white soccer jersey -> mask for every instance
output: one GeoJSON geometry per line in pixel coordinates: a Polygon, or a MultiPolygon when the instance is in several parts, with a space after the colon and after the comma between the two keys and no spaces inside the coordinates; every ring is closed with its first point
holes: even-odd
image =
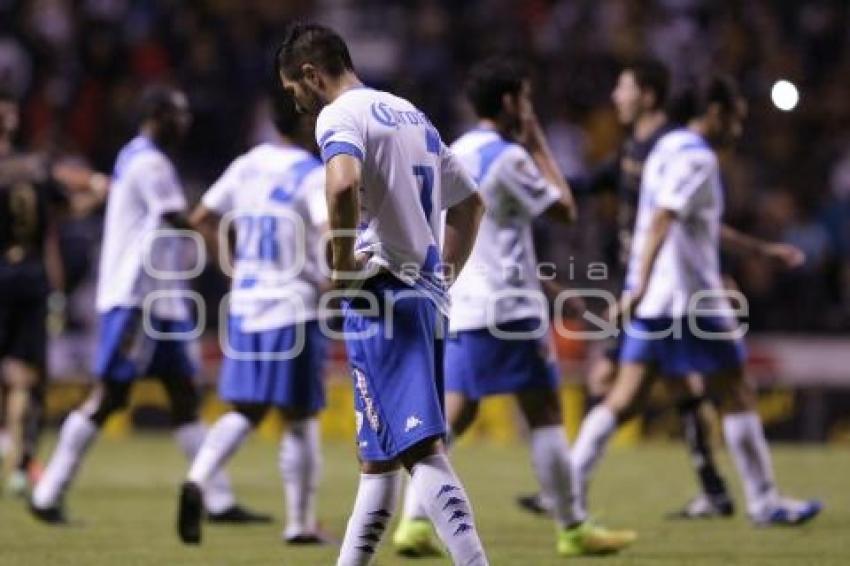
{"type": "Polygon", "coordinates": [[[661,208],[674,211],[677,217],[657,256],[645,295],[635,312],[638,317],[681,317],[697,310],[709,309],[714,314],[727,315],[731,313],[729,302],[724,296],[719,261],[720,232],[724,201],[717,156],[701,137],[689,130],[679,129],[667,134],[659,140],[647,160],[643,172],[639,205],[626,282],[627,289],[636,287],[640,263],[653,215],[661,208]],[[708,292],[709,297],[702,299],[696,304],[691,303],[695,293],[708,292]]]}
{"type": "Polygon", "coordinates": [[[532,220],[562,198],[560,190],[543,177],[528,152],[518,144],[506,141],[497,132],[486,129],[476,129],[462,136],[450,147],[479,185],[478,191],[485,204],[485,213],[480,226],[477,240],[466,265],[451,290],[450,331],[457,331],[484,328],[489,325],[529,318],[547,319],[547,307],[537,275],[537,260],[532,237],[532,220]]]}
{"type": "Polygon", "coordinates": [[[226,226],[232,221],[236,231],[236,241],[230,314],[239,318],[243,332],[255,332],[273,329],[316,318],[322,277],[319,263],[322,251],[318,249],[327,219],[327,210],[324,193],[324,172],[318,159],[302,149],[272,144],[261,144],[235,160],[203,197],[202,204],[222,215],[226,226]]]}
{"type": "Polygon", "coordinates": [[[404,282],[422,290],[446,313],[448,305],[444,282],[437,269],[441,261],[440,236],[440,211],[458,203],[474,192],[474,184],[459,162],[441,140],[437,131],[424,114],[406,100],[388,93],[367,88],[355,88],[344,93],[323,109],[317,120],[316,135],[324,162],[340,153],[352,154],[362,161],[361,209],[356,251],[368,254],[370,264],[387,269],[404,282]]]}
{"type": "MultiPolygon", "coordinates": [[[[96,303],[97,311],[103,313],[117,307],[137,307],[142,305],[147,294],[153,291],[178,291],[186,286],[180,281],[160,279],[145,271],[143,255],[148,252],[153,268],[163,271],[185,270],[185,242],[182,238],[170,237],[151,238],[158,228],[168,228],[161,218],[166,213],[185,210],[187,205],[175,170],[169,158],[146,137],[138,135],[122,149],[117,158],[107,202],[99,270],[96,303]],[[148,245],[154,245],[154,251],[145,250],[148,245]]],[[[171,297],[158,299],[153,304],[153,314],[161,318],[183,320],[189,316],[184,299],[171,297]]]]}

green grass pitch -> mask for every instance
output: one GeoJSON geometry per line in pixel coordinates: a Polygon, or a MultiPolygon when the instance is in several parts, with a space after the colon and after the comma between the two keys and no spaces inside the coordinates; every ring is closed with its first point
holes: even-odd
{"type": "MultiPolygon", "coordinates": [[[[554,554],[553,529],[549,521],[529,516],[514,508],[514,494],[535,489],[525,447],[478,444],[458,447],[453,457],[474,502],[479,529],[493,565],[537,566],[562,563],[604,565],[843,565],[850,564],[850,451],[836,447],[779,447],[774,454],[781,487],[790,494],[820,497],[828,505],[823,515],[804,528],[756,529],[739,514],[735,519],[688,523],[665,521],[663,514],[682,503],[695,489],[682,447],[674,444],[647,444],[632,448],[614,449],[602,463],[591,494],[594,514],[607,524],[638,529],[641,539],[620,556],[561,561],[554,554]]],[[[254,508],[274,512],[279,521],[271,526],[247,527],[205,526],[203,546],[183,547],[178,541],[174,529],[177,486],[187,466],[169,436],[138,434],[124,440],[103,439],[96,444],[67,503],[76,526],[56,529],[40,525],[28,516],[21,501],[0,498],[0,564],[14,566],[106,565],[333,565],[335,548],[292,549],[280,543],[281,489],[276,468],[276,445],[264,440],[253,440],[237,455],[230,468],[239,498],[254,508]]],[[[340,443],[325,446],[325,470],[319,510],[325,529],[341,536],[353,498],[357,475],[352,447],[340,443]]],[[[386,539],[376,562],[385,565],[412,563],[394,556],[386,539]]],[[[423,566],[449,563],[446,559],[414,561],[423,566]]],[[[727,476],[733,476],[728,458],[721,461],[727,476]]]]}

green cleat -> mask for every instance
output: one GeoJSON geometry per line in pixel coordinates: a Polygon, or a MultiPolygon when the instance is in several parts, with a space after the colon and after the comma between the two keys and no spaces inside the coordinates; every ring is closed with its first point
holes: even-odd
{"type": "Polygon", "coordinates": [[[434,534],[432,524],[426,519],[401,519],[393,535],[392,541],[395,549],[398,554],[409,558],[439,556],[443,554],[441,550],[434,541],[434,534]]]}
{"type": "Polygon", "coordinates": [[[628,546],[637,539],[637,533],[630,530],[611,530],[594,524],[589,521],[584,522],[572,528],[559,530],[557,537],[557,553],[561,556],[570,557],[588,555],[602,555],[614,553],[628,546]]]}

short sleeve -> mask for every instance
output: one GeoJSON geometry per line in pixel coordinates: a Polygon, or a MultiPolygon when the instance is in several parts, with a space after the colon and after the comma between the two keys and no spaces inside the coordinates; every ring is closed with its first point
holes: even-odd
{"type": "Polygon", "coordinates": [[[325,175],[322,167],[316,167],[312,172],[307,175],[303,182],[304,200],[309,217],[310,223],[315,227],[324,226],[328,221],[328,217],[327,204],[325,194],[325,175]]]}
{"type": "Polygon", "coordinates": [[[203,196],[201,201],[203,206],[221,215],[225,214],[232,210],[234,206],[234,192],[238,186],[238,181],[241,168],[241,159],[235,159],[224,172],[206,192],[203,196]]]}
{"type": "Polygon", "coordinates": [[[365,136],[353,115],[345,108],[338,103],[326,106],[319,115],[316,125],[316,138],[322,160],[325,164],[334,156],[340,154],[352,155],[362,161],[365,156],[365,136]]]}
{"type": "Polygon", "coordinates": [[[456,155],[446,145],[441,143],[440,158],[441,192],[441,204],[443,209],[447,209],[461,202],[476,191],[477,187],[470,174],[456,155]]]}
{"type": "Polygon", "coordinates": [[[137,184],[142,198],[149,209],[161,214],[183,210],[187,209],[187,203],[173,167],[164,158],[158,157],[156,158],[139,160],[136,164],[138,180],[137,184]]]}
{"type": "Polygon", "coordinates": [[[528,152],[518,146],[511,148],[500,162],[498,173],[504,187],[521,205],[529,216],[535,217],[541,214],[553,204],[561,199],[561,191],[544,177],[528,152]]]}
{"type": "Polygon", "coordinates": [[[663,166],[660,176],[659,188],[655,196],[655,203],[658,207],[670,210],[681,216],[688,216],[702,188],[707,186],[707,182],[716,170],[717,165],[715,157],[709,151],[688,149],[675,153],[663,166]]]}

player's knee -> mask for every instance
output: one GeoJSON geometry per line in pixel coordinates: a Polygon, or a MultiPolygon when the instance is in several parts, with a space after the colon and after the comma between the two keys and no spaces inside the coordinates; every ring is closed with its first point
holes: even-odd
{"type": "Polygon", "coordinates": [[[442,440],[438,437],[431,437],[415,444],[399,455],[399,459],[405,468],[411,471],[414,465],[425,458],[439,453],[444,451],[442,440]]]}
{"type": "Polygon", "coordinates": [[[262,404],[245,403],[234,404],[234,410],[243,416],[255,427],[261,422],[265,415],[268,407],[262,404]]]}
{"type": "Polygon", "coordinates": [[[98,384],[84,404],[83,411],[87,413],[90,419],[98,426],[102,425],[110,415],[127,407],[129,399],[130,385],[125,383],[105,381],[98,384]]]}

